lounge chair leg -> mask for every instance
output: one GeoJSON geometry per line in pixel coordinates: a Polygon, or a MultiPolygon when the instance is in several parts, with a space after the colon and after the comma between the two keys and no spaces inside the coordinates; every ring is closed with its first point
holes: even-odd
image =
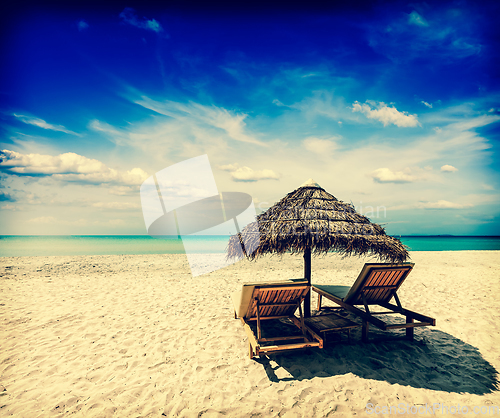
{"type": "MultiPolygon", "coordinates": [[[[406,328],[406,336],[409,340],[413,340],[414,338],[414,328],[412,327],[408,327],[410,328],[406,328]]],[[[414,321],[414,319],[408,316],[406,316],[406,322],[407,324],[415,322],[414,321]]]]}
{"type": "Polygon", "coordinates": [[[302,308],[301,304],[298,305],[299,310],[300,320],[300,327],[304,338],[307,339],[306,335],[304,319],[302,308]]]}
{"type": "Polygon", "coordinates": [[[249,358],[252,359],[253,359],[254,355],[251,343],[249,343],[249,358]]]}
{"type": "Polygon", "coordinates": [[[369,330],[369,323],[365,320],[363,320],[362,329],[362,341],[365,342],[369,342],[368,334],[369,330]]]}
{"type": "Polygon", "coordinates": [[[257,337],[259,341],[262,338],[261,333],[261,326],[260,317],[259,306],[259,302],[257,298],[256,301],[256,307],[257,325],[257,337]]]}
{"type": "Polygon", "coordinates": [[[321,309],[322,295],[320,294],[318,294],[318,301],[317,310],[320,311],[321,309]]]}

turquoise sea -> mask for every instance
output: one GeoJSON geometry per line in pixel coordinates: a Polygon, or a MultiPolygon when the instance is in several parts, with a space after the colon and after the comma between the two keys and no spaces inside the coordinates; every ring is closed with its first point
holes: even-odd
{"type": "MultiPolygon", "coordinates": [[[[0,257],[38,256],[89,255],[138,254],[176,254],[185,252],[183,241],[175,236],[170,239],[159,239],[148,236],[87,236],[73,236],[0,236],[0,257]]],[[[449,251],[472,250],[500,250],[500,236],[397,236],[412,251],[449,251]]],[[[194,236],[185,238],[191,253],[224,253],[226,249],[227,237],[221,236],[194,236]]]]}

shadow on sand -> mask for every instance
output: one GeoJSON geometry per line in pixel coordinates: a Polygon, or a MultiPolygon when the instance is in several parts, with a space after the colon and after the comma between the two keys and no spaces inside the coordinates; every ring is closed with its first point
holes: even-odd
{"type": "MultiPolygon", "coordinates": [[[[415,328],[415,341],[404,340],[404,331],[383,332],[371,326],[369,343],[362,343],[360,327],[351,333],[351,344],[347,344],[347,338],[342,336],[342,341],[328,343],[324,349],[310,349],[297,353],[278,354],[271,357],[254,358],[256,362],[262,364],[269,378],[273,382],[310,379],[316,377],[329,377],[351,373],[363,378],[384,381],[389,383],[441,391],[482,395],[499,390],[498,372],[490,363],[483,358],[478,349],[445,332],[430,328],[415,328]],[[275,372],[282,367],[288,376],[280,379],[275,372]]],[[[283,370],[278,374],[283,375],[283,370]]]]}

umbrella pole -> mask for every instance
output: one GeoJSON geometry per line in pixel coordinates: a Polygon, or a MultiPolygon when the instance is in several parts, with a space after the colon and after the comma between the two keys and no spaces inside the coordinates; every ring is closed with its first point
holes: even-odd
{"type": "MultiPolygon", "coordinates": [[[[311,284],[311,251],[310,247],[306,247],[304,251],[304,278],[308,281],[309,287],[311,284]]],[[[304,300],[304,317],[311,317],[311,301],[310,290],[306,296],[304,300]]]]}

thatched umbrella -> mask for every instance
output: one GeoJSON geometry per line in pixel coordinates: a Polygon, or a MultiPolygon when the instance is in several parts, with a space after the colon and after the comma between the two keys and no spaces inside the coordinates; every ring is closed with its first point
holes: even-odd
{"type": "MultiPolygon", "coordinates": [[[[265,212],[257,216],[257,221],[248,225],[238,234],[231,237],[228,246],[228,257],[246,258],[253,259],[268,253],[282,254],[289,251],[304,254],[304,276],[311,284],[311,253],[319,254],[334,250],[343,256],[355,255],[359,256],[370,255],[376,256],[382,261],[394,263],[403,262],[409,258],[408,250],[398,239],[386,235],[383,227],[373,223],[366,217],[356,212],[354,205],[337,200],[311,179],[290,193],[265,212]]],[[[306,316],[310,316],[310,298],[306,297],[304,309],[306,316]]]]}

